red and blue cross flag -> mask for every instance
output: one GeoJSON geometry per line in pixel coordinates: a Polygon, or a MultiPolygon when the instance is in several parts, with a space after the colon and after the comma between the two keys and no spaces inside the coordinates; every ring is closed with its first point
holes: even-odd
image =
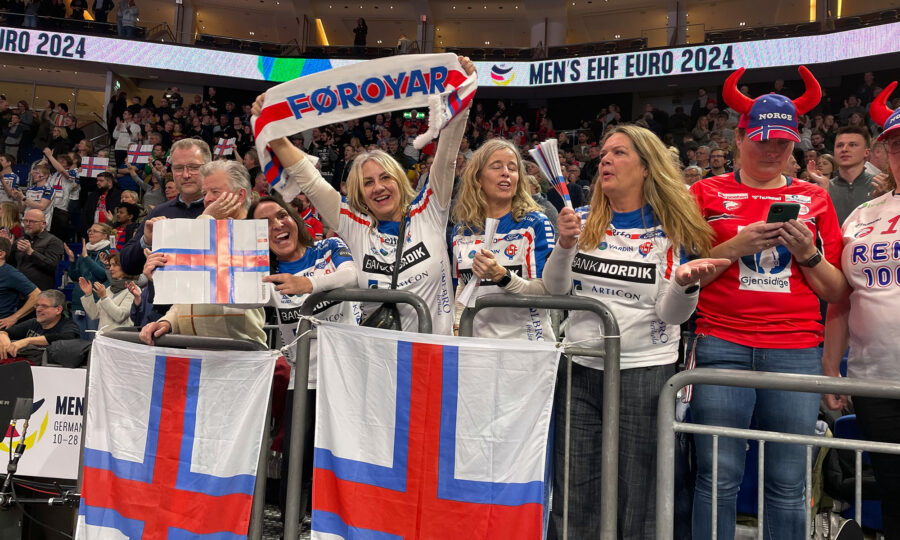
{"type": "Polygon", "coordinates": [[[236,138],[219,138],[213,150],[214,156],[220,157],[233,154],[235,145],[236,138]]]}
{"type": "Polygon", "coordinates": [[[152,154],[153,145],[147,144],[140,144],[134,143],[129,145],[127,150],[128,160],[133,165],[149,163],[150,158],[152,154]]]}
{"type": "Polygon", "coordinates": [[[547,442],[558,355],[552,344],[470,339],[396,332],[325,323],[318,325],[318,377],[316,434],[314,457],[312,531],[314,538],[433,539],[541,539],[546,498],[547,442]]]}
{"type": "Polygon", "coordinates": [[[101,157],[89,157],[82,160],[82,164],[79,170],[79,176],[91,178],[95,178],[99,174],[106,171],[109,165],[109,158],[101,157]]]}
{"type": "Polygon", "coordinates": [[[259,304],[268,302],[270,289],[260,279],[270,272],[267,223],[263,220],[240,220],[174,219],[154,223],[153,245],[154,251],[168,255],[166,265],[156,269],[154,276],[156,294],[155,301],[159,303],[259,304]]]}
{"type": "Polygon", "coordinates": [[[86,422],[82,495],[75,538],[80,540],[133,539],[233,539],[246,538],[275,356],[269,351],[244,353],[236,360],[232,352],[175,350],[134,345],[99,336],[93,345],[86,422]]]}

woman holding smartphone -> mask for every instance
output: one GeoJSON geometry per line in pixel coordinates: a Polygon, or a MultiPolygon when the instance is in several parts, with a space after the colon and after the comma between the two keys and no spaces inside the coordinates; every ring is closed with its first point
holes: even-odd
{"type": "MultiPolygon", "coordinates": [[[[818,298],[830,303],[840,299],[846,283],[840,270],[840,229],[828,192],[813,184],[802,182],[781,173],[799,139],[797,117],[815,107],[822,95],[817,81],[804,66],[799,71],[806,85],[806,93],[795,101],[777,94],[767,94],[753,100],[739,92],[736,85],[744,69],[737,70],[727,80],[722,94],[727,104],[742,115],[735,133],[735,143],[741,156],[741,168],[733,173],[698,181],[691,188],[703,215],[716,234],[711,256],[729,259],[733,263],[704,281],[698,304],[697,332],[692,349],[697,367],[809,374],[822,374],[819,348],[823,334],[818,298]],[[797,219],[767,223],[766,216],[778,214],[772,203],[780,203],[782,220],[788,211],[797,211],[797,219]]],[[[701,385],[694,387],[690,413],[696,423],[747,429],[755,416],[758,429],[812,435],[820,400],[819,394],[701,385]]],[[[765,446],[765,539],[803,538],[805,515],[803,492],[805,476],[805,450],[802,446],[771,443],[765,446]]],[[[746,441],[725,436],[719,440],[718,475],[718,539],[734,538],[736,495],[743,476],[746,441]]],[[[699,540],[711,538],[712,437],[696,435],[698,471],[693,514],[693,537],[699,540]]]]}

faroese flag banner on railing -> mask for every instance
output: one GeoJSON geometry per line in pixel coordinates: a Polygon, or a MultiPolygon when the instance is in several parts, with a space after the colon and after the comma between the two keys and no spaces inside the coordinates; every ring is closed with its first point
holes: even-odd
{"type": "Polygon", "coordinates": [[[247,533],[261,443],[267,425],[266,414],[275,361],[279,354],[275,351],[240,352],[169,349],[130,344],[98,335],[93,343],[87,405],[82,493],[76,538],[82,540],[162,538],[244,538],[247,533]]]}
{"type": "Polygon", "coordinates": [[[312,538],[375,538],[505,540],[540,540],[543,529],[547,442],[558,355],[552,343],[464,338],[406,333],[325,323],[318,326],[319,363],[313,487],[312,538]]]}

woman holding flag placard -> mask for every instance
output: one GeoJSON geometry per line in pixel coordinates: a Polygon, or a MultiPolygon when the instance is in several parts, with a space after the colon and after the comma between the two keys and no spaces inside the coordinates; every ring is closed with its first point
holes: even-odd
{"type": "MultiPolygon", "coordinates": [[[[666,380],[675,373],[680,334],[679,325],[688,319],[698,303],[699,280],[730,261],[713,259],[686,260],[688,256],[704,257],[712,242],[712,233],[684,185],[674,159],[656,135],[644,128],[625,124],[614,129],[602,145],[599,171],[590,206],[578,209],[564,208],[559,215],[559,239],[544,271],[544,284],[550,293],[593,297],[608,305],[619,323],[621,338],[621,386],[620,417],[618,521],[622,538],[654,538],[655,516],[656,409],[659,393],[666,380]]],[[[572,367],[570,478],[568,537],[573,538],[599,538],[600,527],[598,501],[600,495],[603,359],[575,356],[572,367]]],[[[575,311],[569,316],[568,339],[590,346],[602,346],[602,327],[598,315],[575,311]]],[[[561,537],[564,422],[556,422],[554,499],[550,537],[561,537]]],[[[557,392],[556,409],[565,410],[565,392],[557,392]]]]}
{"type": "MultiPolygon", "coordinates": [[[[353,161],[347,180],[347,197],[343,198],[321,175],[308,157],[282,136],[268,141],[268,145],[291,181],[295,181],[320,213],[323,223],[337,232],[357,256],[358,283],[361,288],[390,288],[393,267],[396,263],[398,248],[402,249],[396,289],[411,291],[420,296],[431,309],[434,333],[448,335],[452,333],[453,315],[453,300],[450,290],[452,275],[446,246],[445,229],[450,209],[456,158],[468,115],[468,104],[464,109],[457,112],[441,132],[433,165],[427,180],[418,194],[414,192],[403,169],[389,154],[378,150],[359,154],[353,161]]],[[[414,310],[407,305],[398,305],[402,330],[414,331],[418,328],[414,310]]],[[[475,73],[474,65],[468,58],[460,57],[459,63],[469,77],[475,73]]],[[[253,106],[253,114],[258,117],[264,106],[265,96],[259,96],[253,106]]],[[[378,306],[363,305],[363,315],[374,312],[378,306]]]]}
{"type": "MultiPolygon", "coordinates": [[[[454,276],[458,280],[457,293],[458,302],[470,280],[478,280],[473,298],[483,294],[503,292],[515,294],[547,294],[541,279],[545,261],[554,245],[554,232],[551,224],[530,195],[523,161],[514,144],[502,139],[492,139],[479,148],[467,163],[462,175],[462,181],[454,211],[455,223],[452,245],[454,276]]],[[[483,310],[476,314],[475,336],[508,339],[555,340],[547,310],[495,308],[483,310]]],[[[464,305],[457,305],[457,315],[461,314],[464,305]]]]}

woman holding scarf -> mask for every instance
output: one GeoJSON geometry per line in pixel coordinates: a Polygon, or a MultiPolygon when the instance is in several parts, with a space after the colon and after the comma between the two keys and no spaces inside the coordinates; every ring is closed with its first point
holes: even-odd
{"type": "MultiPolygon", "coordinates": [[[[354,158],[347,180],[347,194],[346,199],[326,181],[308,158],[285,137],[268,142],[289,177],[298,181],[301,190],[317,209],[325,225],[338,233],[357,257],[358,286],[362,288],[390,288],[391,272],[395,263],[397,247],[402,246],[402,259],[397,280],[397,289],[414,292],[430,307],[434,334],[452,334],[453,316],[452,277],[446,242],[446,224],[449,216],[455,169],[455,162],[468,114],[467,108],[457,114],[441,132],[433,165],[427,180],[419,192],[414,192],[402,167],[388,154],[379,150],[359,154],[354,158]],[[400,236],[401,226],[406,232],[400,236]]],[[[417,319],[413,307],[398,305],[402,329],[408,331],[417,330],[417,319]]],[[[460,57],[459,61],[468,76],[475,73],[474,65],[468,58],[460,57]]],[[[263,108],[264,96],[259,96],[253,106],[252,114],[257,117],[263,108]]],[[[363,304],[363,316],[371,313],[379,306],[363,304]]]]}

